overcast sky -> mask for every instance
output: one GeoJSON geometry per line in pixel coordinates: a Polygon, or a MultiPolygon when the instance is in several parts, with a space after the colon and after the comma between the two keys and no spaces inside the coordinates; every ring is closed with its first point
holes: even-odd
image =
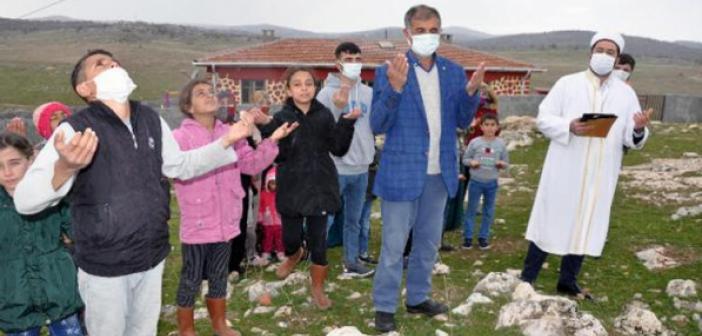
{"type": "MultiPolygon", "coordinates": [[[[161,23],[239,25],[266,23],[319,32],[346,32],[402,25],[404,12],[418,1],[366,0],[195,0],[0,0],[0,17],[16,18],[55,2],[60,2],[27,18],[32,18],[59,15],[82,19],[101,20],[136,20],[161,23]]],[[[702,42],[702,0],[583,0],[577,1],[545,0],[437,0],[423,2],[438,8],[441,13],[444,26],[460,26],[492,34],[508,34],[562,30],[606,30],[619,31],[625,34],[671,41],[676,40],[690,40],[702,42]]]]}

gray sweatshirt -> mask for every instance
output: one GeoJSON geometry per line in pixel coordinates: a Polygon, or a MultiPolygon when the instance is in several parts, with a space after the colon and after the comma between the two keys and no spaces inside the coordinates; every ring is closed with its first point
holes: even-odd
{"type": "Polygon", "coordinates": [[[341,83],[338,73],[330,73],[327,78],[324,86],[318,94],[317,100],[330,109],[336,121],[343,114],[347,113],[353,108],[360,107],[362,111],[362,115],[356,121],[351,145],[347,154],[341,157],[332,156],[339,175],[355,175],[367,172],[375,154],[374,139],[369,119],[370,115],[372,99],[372,89],[366,85],[357,81],[350,91],[348,105],[340,109],[335,106],[332,98],[334,93],[340,89],[341,83]]]}
{"type": "Polygon", "coordinates": [[[480,164],[478,168],[470,168],[470,179],[482,182],[490,182],[498,179],[499,171],[496,166],[497,161],[509,162],[507,149],[505,143],[501,138],[497,137],[490,141],[485,140],[482,136],[471,140],[463,155],[462,162],[464,166],[470,166],[470,160],[477,160],[480,164]]]}

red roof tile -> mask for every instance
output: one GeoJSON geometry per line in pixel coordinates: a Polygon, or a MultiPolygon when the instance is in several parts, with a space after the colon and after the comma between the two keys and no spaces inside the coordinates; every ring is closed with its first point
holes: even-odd
{"type": "MultiPolygon", "coordinates": [[[[343,41],[334,39],[291,39],[278,40],[271,42],[209,56],[195,61],[194,65],[207,65],[214,64],[218,66],[266,66],[277,65],[281,66],[304,65],[323,67],[334,67],[333,53],[337,45],[343,41]]],[[[460,64],[467,69],[475,69],[480,62],[485,62],[487,69],[493,71],[539,71],[533,65],[470,49],[444,42],[439,48],[438,53],[460,64]]],[[[378,66],[398,53],[404,53],[408,48],[405,41],[374,41],[370,40],[360,41],[355,41],[363,52],[363,58],[364,64],[378,66]]]]}

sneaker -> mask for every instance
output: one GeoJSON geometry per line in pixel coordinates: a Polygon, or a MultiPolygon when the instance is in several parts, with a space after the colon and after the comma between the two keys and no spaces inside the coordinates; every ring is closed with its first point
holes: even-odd
{"type": "Polygon", "coordinates": [[[481,238],[479,238],[478,241],[479,248],[482,250],[487,250],[491,248],[491,246],[487,239],[481,238]]]}
{"type": "Polygon", "coordinates": [[[394,317],[393,313],[382,312],[380,311],[376,311],[375,316],[375,329],[380,332],[384,333],[396,330],[396,326],[394,317]]]}
{"type": "Polygon", "coordinates": [[[277,257],[278,261],[282,262],[286,260],[287,258],[284,253],[284,252],[280,251],[282,252],[277,252],[276,255],[276,259],[277,257]]]}
{"type": "Polygon", "coordinates": [[[270,255],[266,253],[265,253],[261,256],[256,256],[251,264],[255,266],[262,267],[267,266],[269,263],[269,257],[270,255]]]}
{"type": "Polygon", "coordinates": [[[432,317],[436,315],[443,314],[448,312],[448,306],[442,303],[429,299],[419,304],[412,306],[406,305],[407,312],[411,314],[423,314],[429,317],[432,317]]]}
{"type": "Polygon", "coordinates": [[[472,239],[464,239],[464,243],[463,243],[461,248],[467,250],[472,249],[472,239]]]}
{"type": "Polygon", "coordinates": [[[344,270],[344,274],[353,278],[364,278],[370,276],[374,273],[374,270],[367,267],[362,263],[358,262],[352,264],[345,264],[344,270]]]}
{"type": "Polygon", "coordinates": [[[378,261],[373,258],[369,255],[364,255],[359,257],[359,260],[367,264],[373,265],[377,265],[378,263],[378,261]]]}

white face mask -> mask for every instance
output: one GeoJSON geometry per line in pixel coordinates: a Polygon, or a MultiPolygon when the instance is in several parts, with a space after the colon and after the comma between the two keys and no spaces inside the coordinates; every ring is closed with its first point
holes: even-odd
{"type": "Polygon", "coordinates": [[[420,57],[428,57],[432,55],[438,48],[440,43],[440,34],[435,34],[428,33],[426,34],[412,35],[411,49],[420,57]]]}
{"type": "Polygon", "coordinates": [[[124,69],[120,67],[116,67],[104,71],[98,75],[93,80],[96,85],[96,98],[103,101],[106,100],[111,100],[119,103],[123,103],[127,102],[129,96],[133,91],[137,87],[124,69]]]}
{"type": "Polygon", "coordinates": [[[341,63],[342,71],[342,75],[347,78],[354,80],[358,79],[360,76],[362,68],[362,63],[341,63]]]}
{"type": "Polygon", "coordinates": [[[626,71],[620,69],[616,69],[612,71],[612,75],[613,75],[621,79],[621,80],[626,82],[629,78],[630,77],[630,73],[626,71]]]}
{"type": "Polygon", "coordinates": [[[612,72],[613,66],[614,68],[615,57],[609,55],[604,53],[595,53],[591,55],[590,65],[590,69],[596,74],[600,76],[605,76],[612,72]]]}

